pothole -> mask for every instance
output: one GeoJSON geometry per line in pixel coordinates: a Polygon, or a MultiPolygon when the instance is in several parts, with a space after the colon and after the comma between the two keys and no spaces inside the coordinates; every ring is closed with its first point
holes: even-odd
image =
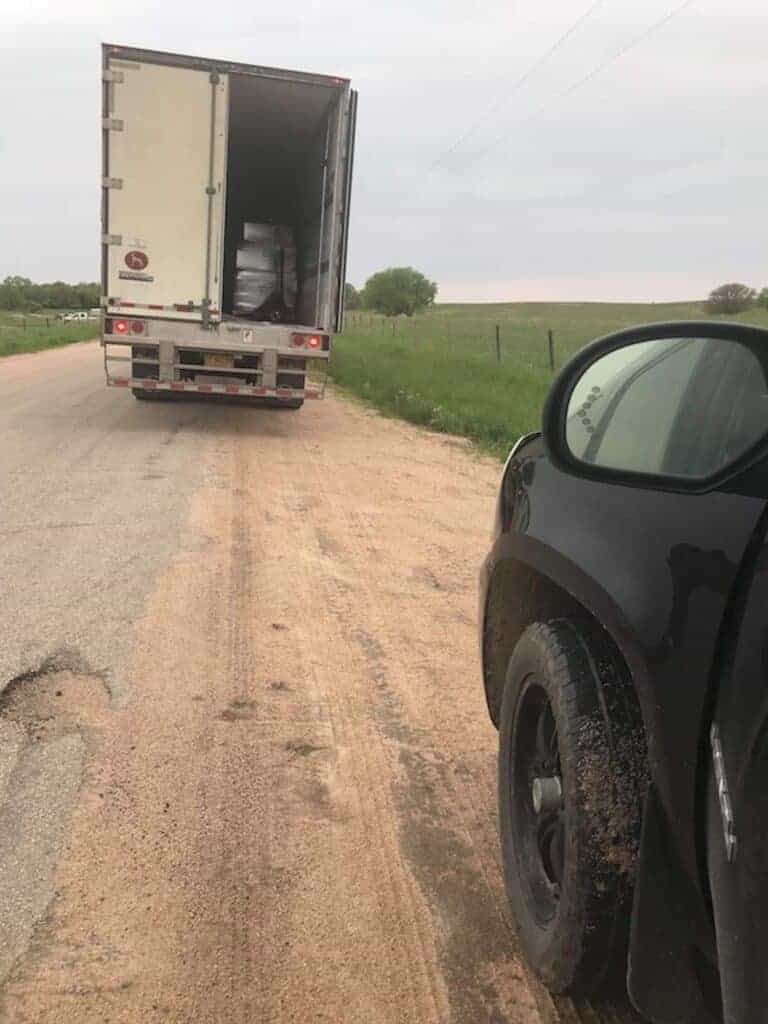
{"type": "Polygon", "coordinates": [[[34,670],[27,671],[12,679],[0,694],[0,906],[0,985],[26,954],[55,894],[54,879],[60,851],[65,844],[70,817],[78,796],[93,747],[109,708],[109,692],[102,674],[95,673],[76,651],[62,650],[48,657],[34,670]]]}
{"type": "Polygon", "coordinates": [[[0,693],[0,717],[22,728],[29,743],[46,742],[68,734],[98,728],[108,708],[110,695],[103,674],[94,672],[76,651],[62,650],[47,657],[38,668],[24,672],[10,681],[0,693]]]}

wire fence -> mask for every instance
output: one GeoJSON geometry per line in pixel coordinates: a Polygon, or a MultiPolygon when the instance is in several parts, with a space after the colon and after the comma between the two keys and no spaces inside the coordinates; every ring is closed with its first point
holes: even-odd
{"type": "MultiPolygon", "coordinates": [[[[346,337],[375,340],[377,346],[390,345],[403,350],[429,352],[438,360],[441,356],[496,365],[504,376],[516,366],[552,374],[585,344],[618,330],[644,323],[664,321],[711,319],[702,302],[660,303],[565,303],[502,303],[485,306],[472,304],[436,306],[410,317],[404,316],[389,317],[368,311],[348,311],[345,319],[346,337]]],[[[736,318],[745,322],[764,324],[768,319],[768,311],[754,308],[736,318]]]]}
{"type": "Polygon", "coordinates": [[[453,314],[429,314],[412,317],[387,317],[379,314],[353,311],[346,314],[345,329],[349,334],[375,337],[380,340],[389,337],[395,341],[418,346],[439,346],[452,349],[461,348],[468,354],[486,354],[487,358],[499,364],[512,360],[545,367],[554,373],[558,363],[556,330],[552,327],[547,327],[527,320],[495,319],[491,317],[464,317],[453,314]]]}
{"type": "Polygon", "coordinates": [[[79,317],[71,320],[66,318],[66,314],[19,314],[0,311],[0,330],[26,331],[30,329],[47,328],[57,328],[98,323],[98,316],[79,317]]]}

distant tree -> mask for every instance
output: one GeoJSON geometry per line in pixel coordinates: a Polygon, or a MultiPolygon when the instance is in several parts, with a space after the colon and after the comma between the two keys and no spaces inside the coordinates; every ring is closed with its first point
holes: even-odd
{"type": "Polygon", "coordinates": [[[409,316],[433,303],[437,294],[438,286],[412,267],[402,267],[383,270],[369,277],[362,294],[363,307],[391,316],[403,314],[409,316]]]}
{"type": "Polygon", "coordinates": [[[100,303],[101,288],[99,284],[83,282],[74,285],[59,281],[50,283],[36,284],[29,279],[16,275],[12,275],[5,278],[0,284],[0,309],[27,311],[35,309],[84,309],[97,307],[100,303]]]}
{"type": "Polygon", "coordinates": [[[740,283],[726,283],[711,291],[706,305],[708,312],[731,314],[741,312],[749,308],[755,302],[756,294],[754,290],[748,286],[740,283]]]}
{"type": "Polygon", "coordinates": [[[758,294],[756,300],[757,305],[763,308],[768,308],[768,287],[763,287],[758,294]]]}
{"type": "Polygon", "coordinates": [[[347,282],[345,285],[345,308],[348,310],[357,310],[361,308],[361,299],[360,294],[356,288],[351,283],[347,282]]]}

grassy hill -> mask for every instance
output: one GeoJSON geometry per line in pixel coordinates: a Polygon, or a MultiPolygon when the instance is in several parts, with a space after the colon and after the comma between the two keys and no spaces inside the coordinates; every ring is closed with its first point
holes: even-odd
{"type": "MultiPolygon", "coordinates": [[[[547,331],[553,330],[556,366],[589,341],[613,331],[639,323],[683,319],[707,319],[700,303],[630,304],[596,303],[508,303],[481,305],[440,304],[421,316],[392,320],[362,313],[348,314],[346,332],[336,339],[330,372],[338,384],[383,411],[440,431],[464,435],[503,457],[519,434],[539,427],[541,405],[553,376],[550,370],[547,331]],[[497,363],[495,329],[499,325],[502,360],[497,363]]],[[[732,319],[768,326],[768,311],[755,309],[732,319]]]]}

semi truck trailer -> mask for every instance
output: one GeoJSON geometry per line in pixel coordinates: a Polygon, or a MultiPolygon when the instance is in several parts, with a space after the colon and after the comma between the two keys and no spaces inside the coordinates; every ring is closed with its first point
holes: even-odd
{"type": "Polygon", "coordinates": [[[357,101],[348,79],[105,44],[102,48],[102,341],[107,385],[131,389],[137,399],[159,398],[176,391],[246,395],[293,408],[322,395],[333,334],[343,329],[345,277],[357,101]]]}

